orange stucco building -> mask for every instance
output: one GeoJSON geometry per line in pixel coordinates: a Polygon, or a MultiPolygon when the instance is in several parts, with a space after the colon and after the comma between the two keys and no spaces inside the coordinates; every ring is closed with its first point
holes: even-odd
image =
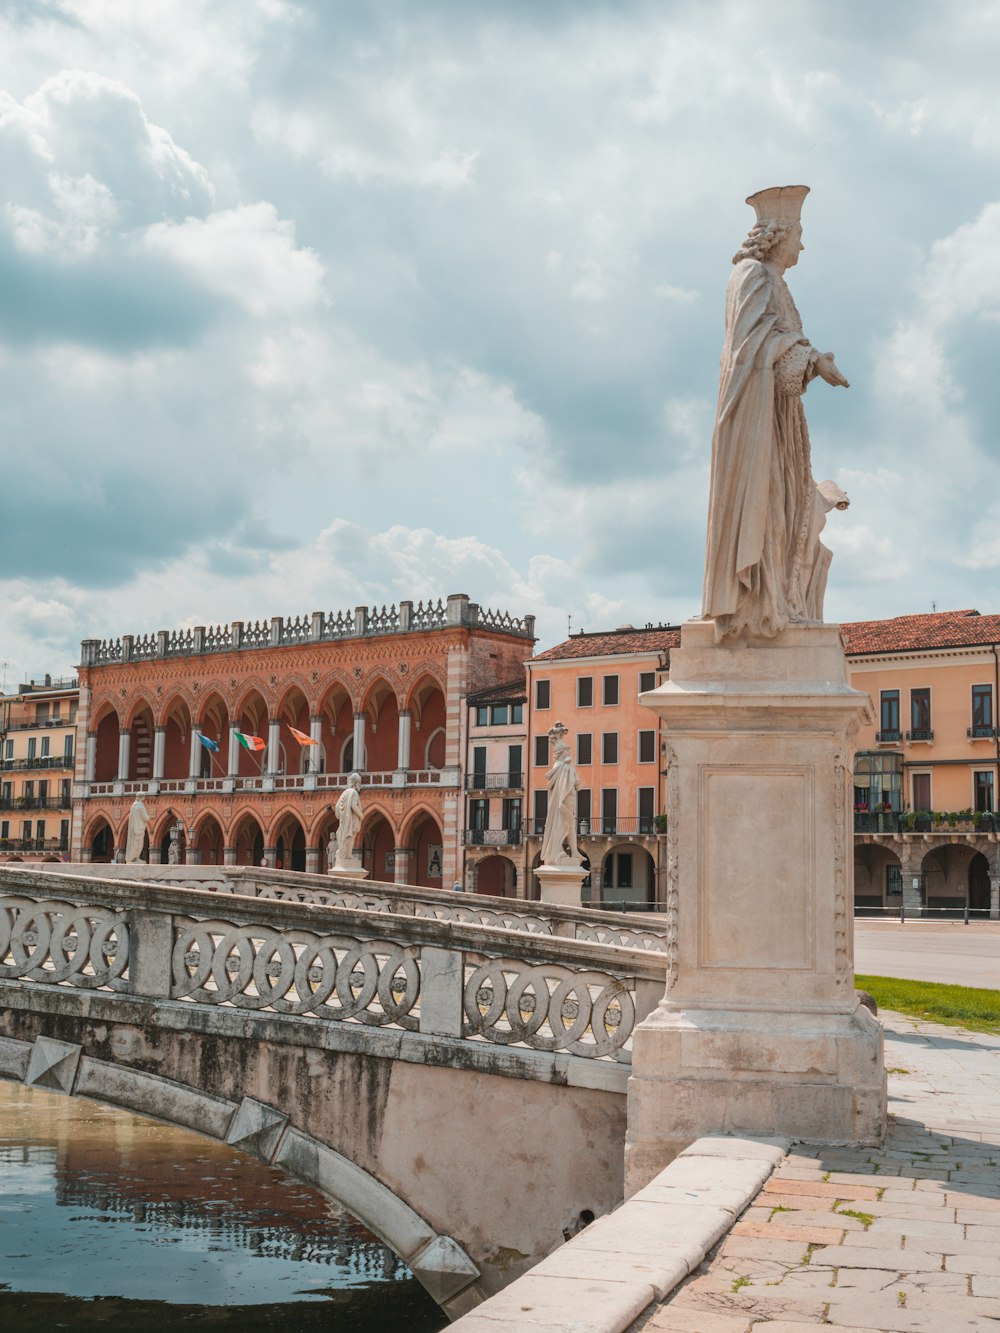
{"type": "Polygon", "coordinates": [[[49,676],[22,684],[16,695],[0,696],[0,862],[19,861],[61,860],[69,856],[71,841],[72,794],[79,692],[76,678],[56,679],[49,676]]]}
{"type": "Polygon", "coordinates": [[[879,910],[900,905],[909,913],[943,913],[1000,916],[1000,822],[997,818],[997,792],[1000,785],[1000,739],[996,713],[1000,688],[1000,616],[962,610],[846,624],[842,626],[852,685],[872,696],[874,722],[859,735],[855,771],[855,897],[859,908],[879,910]]]}
{"type": "MultiPolygon", "coordinates": [[[[661,727],[656,715],[639,703],[639,695],[666,680],[670,649],[680,643],[678,627],[650,625],[640,630],[628,625],[609,632],[575,634],[561,644],[537,655],[528,664],[530,714],[526,776],[527,823],[524,844],[525,879],[539,861],[548,797],[545,775],[549,765],[549,730],[557,720],[565,724],[580,783],[577,799],[577,842],[591,874],[584,886],[584,901],[599,906],[654,907],[657,903],[665,848],[664,785],[661,727]]],[[[529,895],[538,896],[537,879],[530,875],[529,895]]]]}
{"type": "Polygon", "coordinates": [[[534,620],[484,610],[460,593],[444,602],[377,608],[171,632],[83,643],[80,673],[79,743],[75,779],[74,860],[109,860],[124,844],[131,802],[140,794],[149,812],[149,860],[166,860],[173,828],[180,833],[181,856],[189,862],[281,865],[286,869],[326,870],[328,839],[337,826],[333,808],[347,773],[362,773],[364,818],[359,837],[362,861],[372,878],[449,888],[461,866],[461,784],[466,694],[513,676],[534,646],[534,620]],[[245,749],[240,734],[263,742],[259,750],[245,749]],[[316,743],[302,745],[292,729],[316,743]]]}

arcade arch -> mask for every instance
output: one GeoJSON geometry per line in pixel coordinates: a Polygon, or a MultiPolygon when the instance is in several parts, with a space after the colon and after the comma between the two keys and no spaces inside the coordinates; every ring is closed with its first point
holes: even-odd
{"type": "Polygon", "coordinates": [[[378,677],[368,686],[361,710],[365,717],[366,754],[363,767],[370,772],[388,772],[396,769],[398,762],[399,740],[399,710],[395,690],[384,677],[378,677]]]}
{"type": "Polygon", "coordinates": [[[366,814],[361,828],[359,840],[362,851],[362,863],[372,880],[390,882],[394,880],[395,857],[396,842],[391,822],[381,810],[375,810],[366,814]]]}
{"type": "Polygon", "coordinates": [[[443,888],[443,839],[439,823],[430,811],[420,808],[411,817],[403,832],[402,845],[413,850],[408,869],[407,882],[417,887],[434,888],[443,888]]]}
{"type": "Polygon", "coordinates": [[[860,908],[884,908],[888,906],[898,907],[902,893],[902,870],[899,856],[889,848],[877,843],[864,843],[854,847],[854,883],[855,905],[860,908]]]}
{"type": "Polygon", "coordinates": [[[234,850],[235,864],[259,866],[264,859],[264,832],[259,822],[252,813],[247,812],[239,819],[234,828],[232,846],[234,850]]]}
{"type": "Polygon", "coordinates": [[[517,871],[514,862],[508,857],[498,854],[492,854],[481,859],[473,864],[473,891],[480,894],[502,897],[517,897],[517,871]]]}
{"type": "Polygon", "coordinates": [[[446,759],[446,713],[444,692],[438,680],[426,672],[414,683],[409,696],[408,705],[412,718],[410,757],[410,767],[427,769],[444,767],[446,759]]]}
{"type": "Polygon", "coordinates": [[[614,845],[605,855],[602,862],[600,899],[603,906],[653,906],[655,902],[656,881],[655,864],[649,851],[635,843],[614,845]]]}

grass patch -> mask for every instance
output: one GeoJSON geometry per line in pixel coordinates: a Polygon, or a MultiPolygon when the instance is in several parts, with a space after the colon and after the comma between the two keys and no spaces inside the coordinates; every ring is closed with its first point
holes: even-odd
{"type": "Polygon", "coordinates": [[[731,1285],[731,1290],[734,1294],[739,1292],[742,1288],[750,1285],[750,1278],[741,1275],[734,1279],[731,1285]]]}
{"type": "Polygon", "coordinates": [[[874,1215],[861,1211],[835,1206],[833,1212],[841,1216],[850,1217],[861,1222],[865,1231],[868,1231],[874,1220],[874,1215]]]}
{"type": "Polygon", "coordinates": [[[1000,990],[976,988],[874,976],[856,975],[855,986],[870,992],[880,1007],[925,1020],[963,1027],[974,1032],[1000,1033],[1000,990]]]}

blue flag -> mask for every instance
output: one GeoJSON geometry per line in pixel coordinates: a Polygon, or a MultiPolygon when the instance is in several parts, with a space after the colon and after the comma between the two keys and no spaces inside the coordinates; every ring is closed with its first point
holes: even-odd
{"type": "Polygon", "coordinates": [[[219,746],[216,741],[207,737],[198,731],[195,732],[196,736],[205,748],[216,754],[219,750],[219,746]]]}

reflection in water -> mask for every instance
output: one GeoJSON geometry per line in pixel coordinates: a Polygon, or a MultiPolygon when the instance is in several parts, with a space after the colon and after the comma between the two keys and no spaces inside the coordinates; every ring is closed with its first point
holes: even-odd
{"type": "Polygon", "coordinates": [[[284,1174],[213,1140],[107,1107],[0,1082],[0,1318],[6,1327],[31,1324],[75,1329],[132,1326],[143,1316],[155,1318],[159,1330],[248,1326],[264,1329],[379,1330],[394,1324],[413,1333],[430,1333],[446,1326],[444,1316],[398,1258],[341,1208],[284,1174]]]}

